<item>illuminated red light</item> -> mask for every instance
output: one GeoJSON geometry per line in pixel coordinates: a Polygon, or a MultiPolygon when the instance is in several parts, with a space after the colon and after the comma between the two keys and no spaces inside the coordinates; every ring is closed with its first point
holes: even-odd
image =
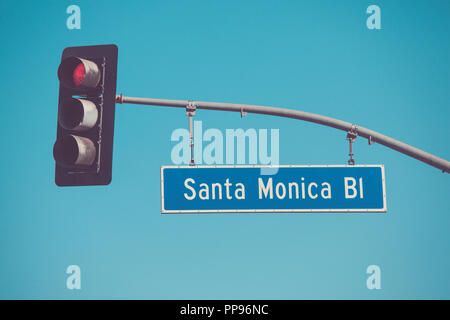
{"type": "Polygon", "coordinates": [[[86,72],[85,67],[83,63],[79,63],[76,67],[73,72],[73,81],[76,86],[80,86],[84,79],[86,75],[86,72]]]}

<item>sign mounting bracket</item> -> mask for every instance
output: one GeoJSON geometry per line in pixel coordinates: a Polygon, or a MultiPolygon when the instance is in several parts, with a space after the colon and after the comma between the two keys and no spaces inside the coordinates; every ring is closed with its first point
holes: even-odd
{"type": "Polygon", "coordinates": [[[346,138],[349,142],[349,157],[348,164],[351,165],[355,165],[355,159],[353,158],[354,154],[352,149],[352,145],[355,141],[358,135],[357,126],[354,124],[352,124],[351,129],[347,132],[347,136],[346,138]]]}
{"type": "Polygon", "coordinates": [[[195,166],[194,155],[194,145],[193,134],[194,136],[193,129],[193,117],[195,114],[197,107],[197,105],[192,101],[188,101],[188,103],[186,107],[186,115],[188,116],[189,120],[189,131],[190,143],[191,155],[190,166],[195,166]]]}

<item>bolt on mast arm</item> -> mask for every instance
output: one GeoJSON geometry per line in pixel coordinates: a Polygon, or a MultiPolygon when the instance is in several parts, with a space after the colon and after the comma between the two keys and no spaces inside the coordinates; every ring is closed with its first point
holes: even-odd
{"type": "Polygon", "coordinates": [[[347,132],[351,132],[357,135],[368,139],[370,144],[375,142],[402,153],[421,161],[448,173],[450,172],[450,162],[419,149],[376,132],[365,128],[357,126],[351,123],[320,115],[296,110],[281,108],[262,106],[249,105],[225,103],[178,100],[126,97],[119,94],[116,98],[116,102],[121,103],[174,107],[186,108],[191,103],[195,103],[197,109],[202,109],[239,112],[243,115],[243,112],[269,115],[296,119],[315,123],[335,128],[347,132]]]}

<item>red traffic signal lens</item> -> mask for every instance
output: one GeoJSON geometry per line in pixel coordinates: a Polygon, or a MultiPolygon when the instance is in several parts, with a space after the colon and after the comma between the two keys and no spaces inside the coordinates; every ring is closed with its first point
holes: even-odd
{"type": "Polygon", "coordinates": [[[85,67],[83,63],[79,63],[78,66],[76,66],[73,72],[73,82],[75,85],[76,86],[80,86],[84,79],[86,75],[86,72],[85,67]]]}
{"type": "Polygon", "coordinates": [[[76,57],[69,57],[61,61],[58,71],[58,77],[62,84],[66,87],[75,89],[90,88],[96,88],[100,81],[101,74],[99,66],[94,62],[89,60],[76,57]]]}

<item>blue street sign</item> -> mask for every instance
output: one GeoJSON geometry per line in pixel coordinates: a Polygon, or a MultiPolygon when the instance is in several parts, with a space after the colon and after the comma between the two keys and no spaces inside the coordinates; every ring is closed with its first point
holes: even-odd
{"type": "Polygon", "coordinates": [[[245,165],[221,166],[161,166],[161,203],[162,213],[207,213],[230,212],[387,212],[384,171],[384,165],[344,165],[300,166],[292,165],[278,166],[278,171],[273,170],[272,175],[261,174],[261,168],[268,168],[272,166],[245,165]]]}

